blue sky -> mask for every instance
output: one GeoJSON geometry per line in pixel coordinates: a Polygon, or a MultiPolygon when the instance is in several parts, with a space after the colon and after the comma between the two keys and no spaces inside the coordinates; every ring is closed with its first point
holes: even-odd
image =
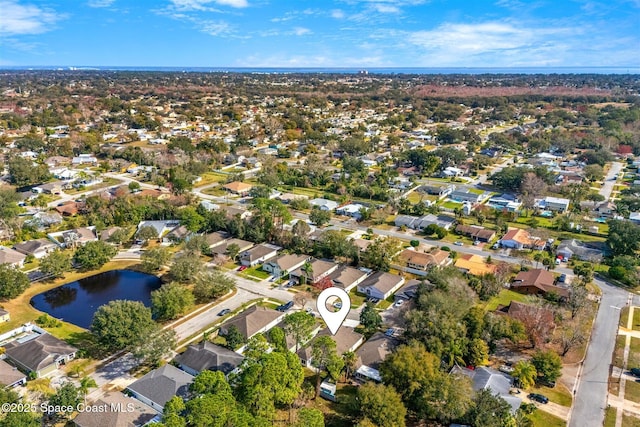
{"type": "Polygon", "coordinates": [[[57,65],[83,66],[319,67],[443,67],[640,66],[640,0],[349,0],[0,0],[0,66],[57,65]]]}

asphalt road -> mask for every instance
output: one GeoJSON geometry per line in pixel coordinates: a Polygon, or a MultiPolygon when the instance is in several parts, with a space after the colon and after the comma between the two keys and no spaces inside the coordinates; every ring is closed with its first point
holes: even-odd
{"type": "MultiPolygon", "coordinates": [[[[602,297],[592,334],[585,358],[574,398],[574,404],[569,423],[569,427],[599,427],[603,425],[608,389],[609,370],[616,339],[621,308],[627,305],[630,294],[624,290],[609,284],[601,280],[595,279],[594,281],[602,290],[602,297]]],[[[636,295],[635,304],[639,301],[636,295]]]]}
{"type": "Polygon", "coordinates": [[[606,199],[604,200],[609,200],[615,184],[616,184],[616,179],[623,167],[623,164],[619,162],[613,162],[606,176],[602,187],[598,192],[606,199]]]}

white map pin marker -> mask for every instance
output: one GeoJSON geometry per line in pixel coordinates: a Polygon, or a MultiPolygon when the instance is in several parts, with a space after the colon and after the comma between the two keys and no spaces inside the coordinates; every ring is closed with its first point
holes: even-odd
{"type": "Polygon", "coordinates": [[[347,292],[340,288],[335,287],[331,287],[322,291],[317,298],[317,310],[332,334],[335,335],[347,316],[350,310],[350,299],[347,292]],[[341,303],[341,308],[336,312],[329,311],[326,307],[326,303],[329,297],[336,297],[340,299],[341,303]]]}

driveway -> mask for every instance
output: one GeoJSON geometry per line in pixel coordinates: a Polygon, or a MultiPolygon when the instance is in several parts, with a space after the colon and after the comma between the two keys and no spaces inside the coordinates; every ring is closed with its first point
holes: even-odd
{"type": "Polygon", "coordinates": [[[610,199],[614,186],[617,182],[616,179],[621,171],[624,165],[619,162],[613,162],[606,176],[602,187],[599,192],[605,199],[605,201],[610,199]]]}

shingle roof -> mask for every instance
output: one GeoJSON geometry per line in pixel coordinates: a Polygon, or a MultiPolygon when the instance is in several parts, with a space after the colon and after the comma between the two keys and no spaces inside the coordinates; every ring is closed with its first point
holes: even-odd
{"type": "Polygon", "coordinates": [[[58,246],[50,240],[45,238],[31,240],[14,245],[15,250],[24,254],[32,254],[36,252],[42,248],[57,248],[58,246]]]}
{"type": "Polygon", "coordinates": [[[13,249],[1,246],[0,247],[0,264],[14,264],[22,262],[27,257],[23,254],[13,249]]]}
{"type": "Polygon", "coordinates": [[[380,332],[377,332],[366,341],[356,352],[358,358],[356,364],[356,369],[363,365],[375,369],[377,369],[384,359],[391,353],[398,343],[396,339],[388,336],[380,332]]]}
{"type": "Polygon", "coordinates": [[[193,380],[193,376],[171,365],[165,365],[148,373],[138,380],[128,386],[128,389],[138,394],[147,398],[158,405],[162,406],[175,395],[186,397],[188,393],[189,386],[193,380]]]}
{"type": "Polygon", "coordinates": [[[38,371],[54,363],[58,358],[75,353],[78,349],[58,339],[47,333],[43,333],[32,339],[20,342],[16,340],[6,345],[5,350],[6,355],[12,360],[33,371],[38,371]]]}
{"type": "Polygon", "coordinates": [[[399,285],[403,278],[397,275],[391,273],[379,271],[374,273],[365,279],[359,286],[361,288],[373,287],[382,293],[385,294],[391,290],[395,287],[399,285]]]}
{"type": "Polygon", "coordinates": [[[175,358],[175,362],[190,368],[196,371],[201,372],[205,370],[220,371],[226,374],[232,371],[240,365],[244,358],[243,356],[235,352],[207,341],[203,341],[196,345],[190,345],[185,352],[179,355],[175,358]]]}
{"type": "Polygon", "coordinates": [[[91,406],[105,406],[106,412],[91,412],[87,411],[79,413],[77,417],[72,421],[79,427],[135,427],[142,426],[146,424],[158,415],[156,411],[150,407],[135,399],[118,392],[110,392],[100,399],[91,403],[91,406]],[[118,406],[125,410],[117,410],[118,406]]]}
{"type": "Polygon", "coordinates": [[[275,320],[284,316],[284,313],[279,312],[265,307],[260,307],[255,305],[235,316],[221,326],[221,332],[226,333],[231,325],[235,325],[242,334],[247,338],[249,338],[275,320]]]}
{"type": "Polygon", "coordinates": [[[26,378],[26,375],[13,366],[12,366],[3,360],[0,360],[0,385],[8,386],[13,384],[22,379],[26,378]]]}

